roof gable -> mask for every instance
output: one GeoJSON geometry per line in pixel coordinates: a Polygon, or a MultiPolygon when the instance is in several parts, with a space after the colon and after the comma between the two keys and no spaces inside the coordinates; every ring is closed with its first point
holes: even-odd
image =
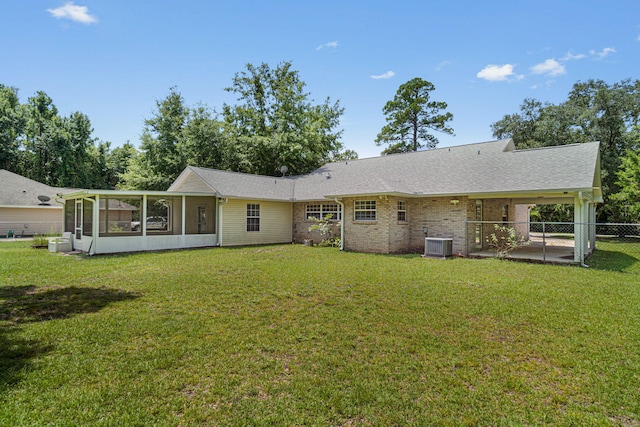
{"type": "Polygon", "coordinates": [[[264,176],[188,166],[168,191],[178,191],[187,188],[192,189],[196,179],[208,187],[220,197],[228,197],[250,199],[272,200],[291,201],[294,197],[295,178],[288,177],[284,178],[264,176]]]}

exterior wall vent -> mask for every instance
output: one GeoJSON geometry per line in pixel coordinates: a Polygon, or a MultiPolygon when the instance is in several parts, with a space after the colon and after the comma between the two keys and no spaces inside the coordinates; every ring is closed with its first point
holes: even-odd
{"type": "Polygon", "coordinates": [[[452,256],[453,238],[445,238],[425,237],[425,248],[424,257],[435,257],[444,258],[452,256]]]}

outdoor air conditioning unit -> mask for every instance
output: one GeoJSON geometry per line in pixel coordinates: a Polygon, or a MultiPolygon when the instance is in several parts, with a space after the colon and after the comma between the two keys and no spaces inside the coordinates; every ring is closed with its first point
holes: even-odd
{"type": "Polygon", "coordinates": [[[425,240],[425,248],[424,257],[436,257],[443,258],[452,256],[452,252],[453,238],[440,238],[426,237],[425,240]]]}

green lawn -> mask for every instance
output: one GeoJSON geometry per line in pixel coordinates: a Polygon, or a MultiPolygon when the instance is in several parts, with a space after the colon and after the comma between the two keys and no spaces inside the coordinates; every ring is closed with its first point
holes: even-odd
{"type": "Polygon", "coordinates": [[[295,245],[179,251],[86,258],[30,249],[27,242],[0,244],[0,426],[63,425],[112,425],[168,426],[217,425],[443,426],[592,425],[640,426],[640,278],[637,254],[626,254],[624,263],[614,263],[613,248],[605,248],[591,260],[591,269],[483,260],[426,260],[416,256],[382,256],[340,252],[335,249],[295,245]]]}

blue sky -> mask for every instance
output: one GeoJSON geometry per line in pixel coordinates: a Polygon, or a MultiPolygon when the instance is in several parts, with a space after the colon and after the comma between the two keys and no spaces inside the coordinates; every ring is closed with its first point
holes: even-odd
{"type": "Polygon", "coordinates": [[[272,65],[291,60],[315,101],[338,100],[345,111],[342,121],[343,144],[363,157],[377,156],[383,148],[372,142],[385,123],[382,108],[404,82],[418,76],[435,84],[432,99],[447,102],[456,136],[439,135],[440,147],[492,140],[490,124],[515,111],[526,97],[556,103],[565,100],[574,83],[594,78],[613,83],[627,78],[640,79],[640,0],[560,1],[257,1],[73,0],[2,0],[0,7],[0,83],[18,88],[23,103],[38,90],[46,91],[64,116],[78,110],[90,117],[95,137],[118,146],[128,141],[138,146],[144,119],[153,116],[156,100],[164,98],[175,85],[190,106],[201,102],[220,111],[223,103],[233,104],[236,98],[223,90],[247,63],[272,65]]]}

